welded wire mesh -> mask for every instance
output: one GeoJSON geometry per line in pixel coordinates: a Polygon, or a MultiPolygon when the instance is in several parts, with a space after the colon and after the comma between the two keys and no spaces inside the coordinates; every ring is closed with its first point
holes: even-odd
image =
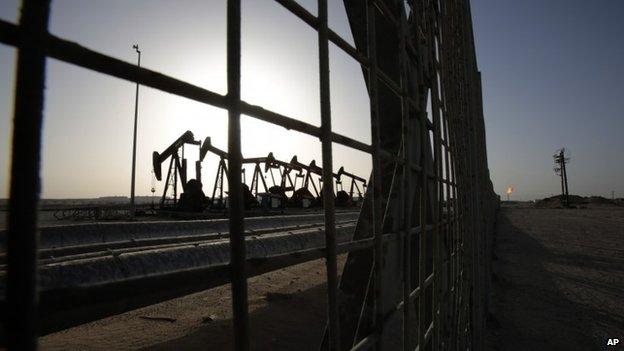
{"type": "MultiPolygon", "coordinates": [[[[321,127],[316,126],[242,101],[240,76],[241,24],[240,0],[227,0],[227,46],[228,94],[222,95],[91,50],[48,33],[49,1],[24,0],[19,25],[0,21],[0,41],[18,48],[8,236],[8,272],[6,300],[2,302],[9,347],[22,350],[36,348],[38,316],[36,222],[40,183],[41,128],[46,58],[52,58],[228,110],[228,166],[231,263],[223,268],[232,285],[235,349],[250,349],[247,291],[248,262],[245,246],[241,174],[241,114],[320,138],[322,144],[324,185],[332,183],[332,144],[336,143],[372,154],[373,164],[372,176],[352,242],[337,244],[333,187],[323,187],[326,246],[320,250],[294,253],[273,258],[277,268],[325,256],[327,265],[328,300],[328,327],[322,346],[331,349],[481,349],[487,298],[492,233],[498,201],[489,178],[486,153],[480,77],[476,63],[469,0],[344,1],[356,46],[352,46],[328,27],[327,0],[319,0],[317,17],[292,0],[275,0],[318,32],[321,127]],[[362,67],[370,99],[371,145],[332,132],[328,43],[336,45],[362,67]],[[338,278],[336,256],[345,252],[350,252],[340,282],[338,278]]],[[[77,297],[42,291],[43,303],[77,297]]]]}

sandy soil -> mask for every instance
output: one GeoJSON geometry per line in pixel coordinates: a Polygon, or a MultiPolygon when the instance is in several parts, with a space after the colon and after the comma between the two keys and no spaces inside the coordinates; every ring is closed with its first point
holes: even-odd
{"type": "Polygon", "coordinates": [[[487,343],[489,350],[614,350],[619,348],[606,347],[606,338],[618,338],[624,340],[624,234],[624,208],[610,207],[595,207],[587,209],[554,209],[506,208],[500,213],[496,240],[491,314],[488,321],[487,343]]]}
{"type": "MultiPolygon", "coordinates": [[[[232,350],[230,285],[226,285],[80,326],[40,338],[41,349],[47,350],[232,350]]],[[[316,260],[249,279],[249,303],[253,350],[317,350],[324,330],[326,315],[325,297],[326,293],[325,281],[326,277],[324,260],[316,260]]],[[[346,256],[339,257],[340,273],[346,256]]]]}
{"type": "MultiPolygon", "coordinates": [[[[496,240],[491,305],[491,313],[488,318],[487,345],[489,350],[617,350],[605,347],[605,338],[624,338],[624,207],[598,207],[583,209],[539,209],[514,207],[501,209],[496,240]]],[[[135,349],[152,350],[231,350],[231,310],[229,286],[223,286],[81,326],[40,338],[43,350],[118,350],[135,349]],[[152,320],[143,317],[167,317],[176,321],[152,320]]],[[[250,279],[249,291],[252,344],[256,350],[316,350],[325,325],[325,272],[323,260],[317,260],[250,279]]]]}

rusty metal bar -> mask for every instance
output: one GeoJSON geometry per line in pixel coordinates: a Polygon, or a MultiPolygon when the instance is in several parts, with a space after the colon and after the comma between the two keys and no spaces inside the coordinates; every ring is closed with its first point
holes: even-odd
{"type": "MultiPolygon", "coordinates": [[[[259,106],[251,105],[243,101],[240,104],[241,113],[285,128],[295,130],[302,133],[321,138],[321,132],[320,128],[302,121],[273,112],[265,109],[259,106]]],[[[366,144],[348,137],[332,132],[332,141],[339,144],[367,153],[371,153],[371,147],[366,144]]]]}
{"type": "MultiPolygon", "coordinates": [[[[359,51],[332,30],[328,28],[328,39],[334,44],[360,64],[365,69],[369,69],[371,64],[367,56],[359,51]]],[[[319,19],[313,15],[294,0],[274,0],[302,20],[304,22],[314,29],[319,30],[320,28],[319,19]]],[[[380,80],[394,92],[398,96],[403,95],[401,90],[400,83],[396,82],[384,72],[378,69],[377,73],[380,80]]],[[[383,8],[387,9],[387,5],[379,1],[375,1],[375,7],[381,10],[383,8]]],[[[416,108],[417,106],[417,101],[407,96],[408,101],[416,108]]],[[[405,43],[409,48],[410,44],[405,43]]]]}
{"type": "MultiPolygon", "coordinates": [[[[220,108],[228,108],[229,102],[225,96],[166,75],[113,58],[84,47],[76,43],[59,38],[53,35],[48,35],[48,56],[75,65],[146,86],[220,108]]],[[[260,120],[316,137],[320,137],[320,128],[305,122],[241,101],[240,106],[241,113],[260,120]]],[[[21,44],[19,38],[19,28],[13,24],[0,19],[0,42],[19,47],[21,44]]],[[[371,146],[348,137],[332,132],[332,141],[364,152],[371,153],[371,146]]],[[[395,94],[400,95],[399,85],[381,71],[376,74],[395,94]]],[[[417,107],[417,101],[410,98],[410,103],[413,107],[417,107]]],[[[330,38],[338,36],[334,33],[330,31],[330,38]]]]}
{"type": "MultiPolygon", "coordinates": [[[[345,40],[328,27],[328,40],[341,49],[364,67],[368,67],[369,63],[368,58],[345,40]]],[[[314,29],[319,30],[319,19],[313,15],[294,0],[274,0],[288,10],[314,29]]]]}
{"type": "MultiPolygon", "coordinates": [[[[132,82],[139,82],[139,84],[220,108],[227,109],[231,102],[225,96],[166,75],[113,58],[84,47],[76,43],[62,39],[52,35],[47,35],[48,48],[46,52],[49,57],[132,82]]],[[[241,101],[239,105],[240,113],[269,123],[316,137],[320,137],[321,133],[320,128],[308,123],[241,101]]],[[[19,47],[23,45],[20,35],[19,27],[7,21],[0,20],[0,42],[19,47]]],[[[332,133],[332,140],[337,143],[367,153],[371,153],[371,147],[364,143],[336,133],[332,133]]]]}
{"type": "Polygon", "coordinates": [[[424,337],[424,341],[425,347],[427,344],[430,340],[434,330],[434,322],[431,322],[428,326],[425,332],[424,337]]]}
{"type": "Polygon", "coordinates": [[[411,146],[412,139],[410,123],[409,83],[407,50],[406,47],[408,39],[407,26],[407,18],[405,13],[402,8],[400,11],[400,39],[399,43],[401,82],[402,131],[403,141],[403,155],[405,163],[403,167],[403,191],[402,208],[403,224],[405,232],[403,236],[403,331],[403,351],[412,351],[411,332],[411,311],[409,302],[412,291],[411,284],[412,266],[411,243],[411,236],[409,232],[412,227],[412,188],[411,184],[412,172],[410,165],[411,163],[411,146]]]}
{"type": "Polygon", "coordinates": [[[328,15],[327,0],[318,0],[318,32],[320,101],[322,153],[323,204],[325,219],[326,256],[327,286],[329,331],[329,350],[341,350],[339,330],[338,297],[337,261],[336,244],[335,221],[335,198],[333,186],[334,181],[332,152],[331,127],[330,84],[328,37],[328,15]]]}
{"type": "MultiPolygon", "coordinates": [[[[300,5],[294,0],[274,0],[311,27],[316,30],[319,30],[320,26],[320,20],[300,5]]],[[[332,30],[328,28],[328,40],[340,48],[358,62],[362,65],[368,67],[369,62],[366,56],[346,41],[332,30]]]]}
{"type": "MultiPolygon", "coordinates": [[[[419,234],[419,252],[418,256],[419,260],[418,264],[419,268],[419,287],[421,287],[421,294],[418,301],[418,346],[421,350],[424,349],[424,337],[423,322],[425,319],[425,310],[426,308],[424,298],[422,298],[424,291],[425,268],[426,262],[425,258],[426,254],[426,229],[419,234]]],[[[419,115],[420,121],[419,135],[420,145],[420,155],[421,169],[427,172],[427,161],[429,145],[428,138],[428,131],[426,127],[427,112],[422,110],[419,115]]],[[[427,210],[428,203],[427,199],[428,177],[422,172],[420,178],[421,181],[419,195],[419,222],[422,227],[427,223],[427,210]]]]}
{"type": "MultiPolygon", "coordinates": [[[[384,319],[384,323],[391,319],[397,313],[405,309],[405,305],[412,302],[417,298],[421,299],[421,292],[425,289],[430,287],[434,280],[434,274],[432,273],[425,279],[422,291],[420,286],[409,292],[407,299],[401,301],[389,311],[385,314],[384,319]]],[[[371,342],[378,340],[380,336],[378,333],[374,332],[365,337],[357,344],[350,351],[357,350],[367,349],[371,347],[371,342]]],[[[396,238],[393,238],[389,240],[396,240],[396,238]]],[[[418,346],[415,348],[418,349],[418,346]]]]}
{"type": "MultiPolygon", "coordinates": [[[[372,223],[374,242],[374,262],[373,266],[374,270],[374,304],[375,318],[374,316],[375,333],[381,335],[384,323],[383,288],[383,266],[383,249],[382,234],[383,218],[381,192],[381,171],[380,148],[380,124],[378,96],[378,74],[376,43],[376,10],[372,0],[368,0],[366,20],[367,24],[367,38],[368,50],[367,55],[370,62],[370,66],[368,72],[368,76],[371,122],[373,171],[372,172],[373,200],[372,223]]],[[[376,346],[379,350],[383,349],[382,338],[378,337],[376,341],[376,346]]]]}
{"type": "Polygon", "coordinates": [[[228,113],[228,133],[229,211],[230,255],[233,320],[234,350],[245,351],[249,349],[249,328],[247,279],[246,266],[246,251],[244,227],[244,213],[243,190],[241,176],[242,163],[240,122],[241,70],[241,0],[228,0],[227,5],[227,67],[229,108],[228,113]]]}
{"type": "Polygon", "coordinates": [[[46,60],[45,53],[50,1],[23,0],[22,5],[20,23],[23,46],[18,49],[13,128],[10,194],[8,220],[7,257],[8,264],[6,297],[8,307],[5,315],[8,347],[13,350],[37,350],[38,297],[37,284],[37,258],[38,240],[37,225],[40,190],[40,166],[46,60]]]}
{"type": "MultiPolygon", "coordinates": [[[[137,276],[120,280],[86,284],[72,287],[42,289],[40,295],[40,306],[42,317],[39,323],[40,331],[43,335],[123,312],[226,284],[230,279],[231,265],[227,263],[204,267],[191,268],[153,275],[137,276]]],[[[327,256],[326,247],[319,247],[255,258],[247,258],[246,263],[247,275],[251,277],[301,263],[319,259],[327,256]]],[[[336,244],[338,254],[373,248],[374,240],[370,238],[336,244]]],[[[384,245],[397,240],[399,233],[388,233],[383,235],[384,245]]],[[[0,300],[0,314],[4,316],[9,307],[6,301],[0,300]]],[[[417,227],[412,234],[418,231],[417,227]]]]}
{"type": "MultiPolygon", "coordinates": [[[[366,45],[356,48],[327,27],[327,0],[319,0],[319,17],[315,17],[293,0],[275,0],[318,32],[321,94],[321,128],[240,100],[240,0],[229,0],[227,7],[228,94],[224,96],[156,72],[129,64],[48,34],[45,28],[36,27],[47,21],[48,1],[37,2],[25,0],[20,27],[0,19],[0,42],[19,47],[9,227],[13,243],[9,242],[9,272],[24,269],[25,277],[35,277],[36,246],[27,246],[26,255],[10,256],[16,245],[36,244],[36,214],[33,209],[38,199],[38,178],[27,185],[19,169],[23,166],[37,177],[40,136],[42,96],[31,97],[33,93],[42,95],[46,55],[65,62],[228,110],[228,150],[230,154],[230,197],[231,263],[217,270],[217,277],[231,278],[233,299],[235,346],[239,351],[249,349],[249,332],[246,289],[246,273],[255,274],[269,267],[280,267],[316,257],[327,257],[329,326],[330,346],[339,348],[337,335],[337,303],[336,254],[373,246],[373,264],[374,310],[370,317],[374,322],[372,333],[357,344],[355,348],[381,347],[384,324],[407,303],[418,297],[418,349],[439,348],[441,332],[450,332],[449,349],[478,347],[481,342],[485,290],[483,264],[488,232],[481,222],[494,200],[493,193],[486,185],[487,173],[480,106],[480,80],[475,60],[469,6],[466,1],[415,0],[410,2],[413,15],[409,20],[411,38],[407,38],[404,3],[367,0],[361,16],[366,16],[366,45]],[[336,245],[334,212],[332,187],[323,188],[327,247],[268,258],[264,261],[246,260],[241,191],[240,118],[242,114],[319,138],[322,142],[324,169],[332,171],[332,141],[373,155],[372,238],[336,245]],[[370,98],[372,145],[366,144],[331,131],[328,42],[335,44],[362,66],[367,77],[370,98]],[[383,307],[384,288],[382,284],[383,252],[386,241],[399,239],[382,234],[383,224],[381,174],[382,157],[403,167],[403,198],[399,204],[403,230],[396,233],[403,241],[404,269],[403,302],[389,311],[383,307]],[[403,156],[381,149],[379,91],[380,87],[401,98],[403,129],[403,156]],[[376,17],[387,24],[401,30],[400,45],[401,75],[399,84],[377,66],[376,17]],[[409,123],[410,108],[423,112],[423,96],[413,100],[406,88],[406,64],[418,72],[415,84],[431,91],[433,121],[420,113],[420,164],[412,164],[409,155],[410,136],[409,123]],[[419,227],[412,229],[409,197],[411,193],[410,172],[419,174],[419,227]],[[412,291],[409,279],[411,267],[410,236],[419,233],[418,286],[412,291]],[[445,278],[442,264],[448,262],[451,288],[443,303],[441,280],[445,278]],[[46,11],[33,14],[44,15],[37,21],[27,22],[28,5],[31,10],[44,6],[46,11]],[[445,262],[441,260],[441,232],[443,228],[449,239],[445,262]],[[31,84],[32,91],[22,86],[39,75],[42,84],[31,84]],[[41,66],[30,64],[27,73],[24,64],[29,57],[41,66]],[[433,273],[428,276],[426,265],[433,258],[433,273]],[[432,307],[423,297],[433,290],[432,307]],[[29,134],[28,145],[15,140],[29,134]],[[17,191],[30,195],[23,199],[15,199],[17,191]],[[443,312],[451,321],[447,328],[443,324],[443,312]],[[24,160],[16,160],[16,150],[21,150],[24,160]],[[34,123],[35,128],[25,132],[26,123],[34,123]],[[429,196],[428,186],[435,186],[433,198],[429,196]],[[429,307],[433,311],[432,322],[428,323],[429,307]],[[24,120],[23,115],[39,118],[33,121],[24,120]],[[433,147],[429,142],[429,133],[433,131],[433,147]],[[429,232],[433,234],[431,244],[426,237],[429,232]],[[428,161],[433,151],[433,165],[428,161]]],[[[11,289],[26,289],[35,294],[34,278],[19,282],[9,274],[8,302],[12,300],[11,289]]],[[[411,349],[409,309],[404,307],[404,349],[411,349]]],[[[19,340],[31,342],[37,334],[27,328],[14,335],[32,335],[19,340]]],[[[19,313],[28,326],[34,325],[35,313],[19,313]]],[[[35,309],[34,298],[24,300],[20,294],[20,301],[35,309]]],[[[325,185],[332,183],[331,172],[323,173],[325,185]]],[[[14,307],[11,303],[0,302],[3,312],[14,307]]]]}
{"type": "Polygon", "coordinates": [[[374,333],[365,337],[350,349],[350,351],[357,351],[368,350],[374,347],[375,343],[377,342],[379,338],[378,334],[374,333]]]}
{"type": "MultiPolygon", "coordinates": [[[[431,42],[429,55],[432,63],[431,70],[433,74],[431,81],[432,114],[434,145],[434,170],[436,177],[435,187],[437,200],[433,208],[433,221],[437,224],[441,223],[442,201],[444,194],[443,187],[444,187],[442,171],[442,144],[440,127],[441,121],[441,97],[439,82],[438,78],[440,73],[436,49],[439,45],[439,29],[437,25],[437,11],[430,11],[430,38],[431,42]]],[[[441,334],[440,311],[442,303],[441,299],[442,293],[441,285],[442,281],[441,244],[441,226],[437,225],[433,232],[434,237],[433,254],[433,273],[435,276],[432,301],[434,301],[432,321],[433,334],[432,349],[439,349],[441,334]]]]}

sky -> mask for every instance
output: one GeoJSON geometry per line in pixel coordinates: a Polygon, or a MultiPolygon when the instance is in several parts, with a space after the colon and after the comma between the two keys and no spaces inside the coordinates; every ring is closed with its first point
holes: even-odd
{"type": "Polygon", "coordinates": [[[535,199],[560,192],[559,180],[552,170],[552,156],[557,149],[564,147],[570,152],[571,161],[568,167],[569,190],[573,194],[610,196],[613,190],[618,197],[624,197],[624,136],[624,20],[624,0],[522,0],[472,0],[472,7],[478,62],[482,75],[484,95],[484,111],[487,136],[488,158],[491,175],[496,192],[503,195],[506,186],[514,186],[515,192],[511,199],[535,199]]]}
{"type": "MultiPolygon", "coordinates": [[[[617,0],[584,1],[568,0],[472,0],[472,7],[478,63],[482,73],[489,167],[496,193],[503,194],[509,185],[515,188],[512,199],[529,200],[558,193],[559,181],[552,171],[552,153],[566,146],[572,159],[568,168],[570,192],[583,195],[624,196],[624,158],[619,151],[624,149],[623,129],[624,57],[624,24],[619,18],[624,10],[624,2],[617,0]]],[[[42,166],[43,198],[69,198],[129,194],[135,84],[49,59],[46,83],[42,166]]],[[[128,62],[137,62],[132,44],[140,44],[143,66],[222,94],[226,93],[225,0],[172,2],[161,0],[110,1],[54,0],[49,28],[51,33],[128,62]]],[[[242,99],[315,125],[320,124],[316,33],[272,0],[242,0],[242,99]]],[[[137,195],[149,195],[152,186],[151,151],[162,151],[186,130],[191,130],[198,140],[210,136],[214,145],[227,150],[226,111],[141,86],[140,92],[137,160],[137,195]]],[[[368,99],[361,70],[348,56],[330,44],[332,124],[335,131],[370,144],[368,99]]],[[[289,160],[295,153],[300,161],[321,163],[321,145],[318,139],[243,116],[242,123],[243,156],[250,157],[266,156],[271,150],[278,159],[289,160]]],[[[0,198],[8,197],[15,58],[15,49],[0,44],[0,198]]],[[[370,155],[334,144],[334,165],[367,177],[370,172],[370,155]]],[[[329,0],[330,27],[353,44],[342,1],[329,0]]],[[[0,1],[0,19],[17,22],[19,0],[0,1]]],[[[218,159],[210,155],[204,162],[203,181],[205,188],[211,188],[218,159]]],[[[313,0],[298,1],[315,15],[317,6],[313,0]]],[[[185,151],[191,163],[197,153],[190,146],[185,151]]],[[[163,184],[156,182],[158,194],[163,184]]]]}

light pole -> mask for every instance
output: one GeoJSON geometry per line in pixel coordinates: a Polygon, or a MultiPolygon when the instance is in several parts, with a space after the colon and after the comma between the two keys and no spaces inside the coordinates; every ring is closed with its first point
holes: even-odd
{"type": "MultiPolygon", "coordinates": [[[[136,153],[137,131],[138,110],[139,88],[138,78],[136,83],[135,104],[134,124],[133,139],[132,163],[131,186],[130,209],[131,218],[135,218],[135,184],[136,162],[136,153]]],[[[138,55],[138,60],[137,67],[140,68],[141,55],[141,51],[140,51],[137,43],[133,47],[138,55]]]]}

